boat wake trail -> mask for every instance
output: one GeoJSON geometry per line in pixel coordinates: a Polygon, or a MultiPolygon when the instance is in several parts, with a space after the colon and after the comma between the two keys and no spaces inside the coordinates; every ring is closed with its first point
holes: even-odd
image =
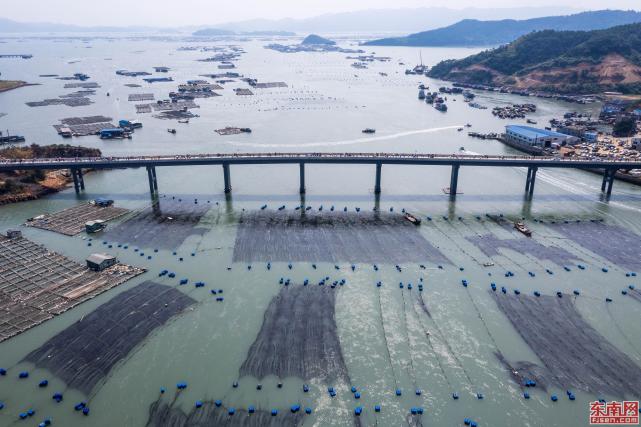
{"type": "Polygon", "coordinates": [[[414,135],[431,133],[460,128],[463,125],[456,125],[452,126],[440,127],[414,130],[396,133],[395,134],[358,138],[349,140],[335,141],[326,141],[297,144],[276,144],[254,143],[230,141],[224,141],[231,145],[236,145],[246,147],[248,146],[264,148],[295,148],[318,147],[327,147],[347,145],[370,142],[375,142],[396,139],[414,135]]]}

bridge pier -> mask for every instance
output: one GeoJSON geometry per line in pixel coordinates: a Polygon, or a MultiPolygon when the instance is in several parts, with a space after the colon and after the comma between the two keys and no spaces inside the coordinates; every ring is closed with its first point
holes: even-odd
{"type": "Polygon", "coordinates": [[[150,194],[152,198],[153,199],[157,198],[158,194],[158,187],[156,174],[155,167],[153,166],[148,166],[146,167],[147,171],[150,191],[150,194]]]}
{"type": "Polygon", "coordinates": [[[606,195],[609,196],[610,196],[612,192],[613,184],[616,172],[616,170],[612,169],[613,170],[609,170],[609,175],[607,184],[606,195]]]}
{"type": "Polygon", "coordinates": [[[454,165],[453,163],[451,172],[450,189],[450,193],[449,191],[450,196],[456,196],[457,192],[458,178],[458,174],[460,166],[461,165],[455,164],[454,165]]]}
{"type": "Polygon", "coordinates": [[[378,162],[380,163],[376,163],[376,175],[375,182],[374,193],[378,195],[381,193],[381,181],[382,163],[378,162]]]}
{"type": "Polygon", "coordinates": [[[305,185],[305,163],[301,162],[299,165],[300,184],[299,191],[300,194],[305,194],[306,190],[305,185]]]}
{"type": "Polygon", "coordinates": [[[536,175],[538,168],[539,167],[534,166],[530,166],[529,168],[528,166],[528,171],[526,181],[525,192],[528,197],[531,197],[533,194],[536,175]]]}
{"type": "Polygon", "coordinates": [[[78,178],[80,185],[80,189],[84,191],[85,189],[84,179],[82,171],[82,169],[78,169],[77,172],[78,178]]]}
{"type": "Polygon", "coordinates": [[[70,169],[70,173],[71,173],[73,179],[74,187],[76,194],[79,194],[80,192],[80,186],[78,178],[76,171],[76,169],[70,169]]]}
{"type": "Polygon", "coordinates": [[[84,191],[85,189],[84,178],[81,169],[77,169],[73,168],[75,169],[70,169],[70,172],[72,176],[74,184],[74,188],[76,193],[79,194],[81,190],[84,191]]]}
{"type": "Polygon", "coordinates": [[[232,189],[231,184],[230,171],[230,167],[229,163],[223,163],[224,181],[224,191],[226,194],[231,193],[232,189]]]}

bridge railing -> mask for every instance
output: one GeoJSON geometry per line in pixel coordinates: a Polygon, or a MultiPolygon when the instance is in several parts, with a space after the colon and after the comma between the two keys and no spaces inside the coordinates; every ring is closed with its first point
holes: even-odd
{"type": "Polygon", "coordinates": [[[610,163],[614,164],[621,163],[637,163],[641,164],[641,160],[637,159],[605,158],[600,157],[582,158],[561,158],[549,156],[486,155],[458,154],[400,153],[295,153],[273,152],[275,153],[228,153],[149,156],[87,157],[65,158],[1,159],[0,165],[51,165],[71,163],[81,164],[86,163],[92,164],[101,163],[124,163],[154,161],[206,160],[261,159],[329,159],[350,158],[382,160],[389,159],[410,159],[479,160],[513,160],[557,161],[571,163],[593,162],[610,163]]]}

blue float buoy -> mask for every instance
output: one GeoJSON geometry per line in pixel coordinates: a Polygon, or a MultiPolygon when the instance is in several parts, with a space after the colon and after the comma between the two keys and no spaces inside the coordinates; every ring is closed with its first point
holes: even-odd
{"type": "Polygon", "coordinates": [[[63,400],[63,394],[59,392],[57,392],[53,394],[52,399],[59,403],[63,400]]]}
{"type": "Polygon", "coordinates": [[[248,408],[248,412],[249,414],[253,414],[255,411],[255,407],[251,405],[248,408]]]}
{"type": "Polygon", "coordinates": [[[401,396],[402,394],[402,393],[401,389],[396,389],[395,393],[397,397],[398,396],[401,396]]]}
{"type": "Polygon", "coordinates": [[[307,414],[311,414],[312,412],[312,408],[308,407],[305,408],[305,413],[307,414]]]}
{"type": "Polygon", "coordinates": [[[354,398],[356,399],[360,399],[361,395],[360,392],[355,392],[354,394],[354,398]]]}
{"type": "Polygon", "coordinates": [[[303,387],[303,392],[305,393],[309,392],[309,388],[308,385],[304,384],[303,387]]]}
{"type": "Polygon", "coordinates": [[[558,400],[558,399],[557,395],[552,395],[551,397],[551,401],[553,402],[557,402],[558,400]]]}
{"type": "Polygon", "coordinates": [[[362,410],[363,410],[361,406],[359,406],[355,408],[354,413],[356,416],[360,416],[362,414],[362,410]]]}
{"type": "Polygon", "coordinates": [[[295,413],[299,411],[300,409],[300,405],[296,404],[294,405],[292,405],[290,409],[292,413],[295,413]]]}
{"type": "Polygon", "coordinates": [[[271,411],[271,415],[273,416],[277,416],[278,412],[278,410],[276,409],[272,409],[271,411]]]}
{"type": "Polygon", "coordinates": [[[529,399],[530,397],[529,393],[528,392],[524,392],[523,395],[523,396],[525,399],[529,399]]]}
{"type": "MultiPolygon", "coordinates": [[[[228,415],[233,416],[235,413],[235,408],[231,407],[228,410],[228,415]]],[[[221,405],[216,405],[219,406],[221,405]]]]}
{"type": "Polygon", "coordinates": [[[201,408],[203,406],[203,402],[199,400],[198,399],[195,403],[195,407],[197,408],[201,408]]]}
{"type": "Polygon", "coordinates": [[[21,371],[18,376],[20,379],[24,379],[29,377],[29,372],[27,371],[21,371]]]}
{"type": "Polygon", "coordinates": [[[38,385],[41,388],[47,387],[48,385],[48,380],[44,379],[40,381],[38,385]]]}
{"type": "Polygon", "coordinates": [[[452,393],[452,397],[454,400],[458,400],[459,398],[459,394],[457,392],[453,392],[455,393],[452,393]]]}

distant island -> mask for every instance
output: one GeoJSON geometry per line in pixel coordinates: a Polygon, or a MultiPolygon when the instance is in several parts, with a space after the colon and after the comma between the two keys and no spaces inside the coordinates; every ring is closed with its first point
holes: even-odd
{"type": "Polygon", "coordinates": [[[522,90],[571,94],[590,94],[608,91],[616,91],[628,94],[641,94],[641,24],[631,24],[603,30],[585,31],[556,31],[548,30],[535,32],[522,37],[509,44],[458,60],[448,60],[440,62],[427,73],[430,77],[464,83],[522,90]]]}
{"type": "Polygon", "coordinates": [[[314,34],[309,34],[301,43],[301,45],[335,45],[336,43],[337,42],[331,40],[314,34]]]}
{"type": "Polygon", "coordinates": [[[191,35],[196,36],[206,36],[210,37],[219,36],[232,36],[236,35],[253,36],[295,36],[296,34],[292,32],[284,31],[257,31],[237,32],[229,30],[221,29],[211,28],[209,29],[204,29],[196,31],[191,35]]]}
{"type": "Polygon", "coordinates": [[[428,31],[411,34],[405,37],[387,38],[367,42],[363,45],[382,46],[487,46],[504,44],[514,41],[519,37],[535,31],[547,30],[570,31],[574,30],[579,31],[606,29],[616,26],[641,22],[641,12],[616,10],[601,10],[580,13],[564,16],[554,16],[520,20],[507,19],[503,20],[483,21],[472,19],[466,19],[449,26],[428,31]]]}
{"type": "MultiPolygon", "coordinates": [[[[67,187],[71,179],[68,171],[49,171],[36,170],[32,171],[17,171],[0,173],[0,205],[17,202],[36,199],[49,194],[57,192],[67,187]]],[[[44,146],[34,144],[26,147],[11,147],[0,149],[0,159],[54,158],[96,157],[100,157],[101,153],[99,149],[59,144],[44,146]]]]}

